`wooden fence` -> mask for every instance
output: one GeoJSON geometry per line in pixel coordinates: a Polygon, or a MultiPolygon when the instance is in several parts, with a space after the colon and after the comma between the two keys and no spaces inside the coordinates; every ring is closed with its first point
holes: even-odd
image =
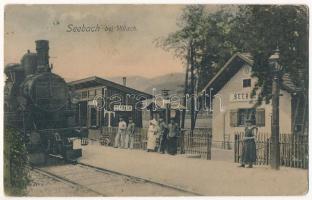
{"type": "MultiPolygon", "coordinates": [[[[178,148],[178,153],[187,154],[200,155],[200,158],[211,159],[211,129],[201,128],[195,128],[193,132],[190,131],[190,129],[183,129],[180,134],[177,138],[178,148]]],[[[118,128],[116,127],[103,127],[102,131],[101,136],[97,137],[103,145],[110,146],[114,146],[115,138],[118,128]]],[[[147,143],[147,128],[136,128],[134,138],[134,149],[140,149],[145,150],[147,143]]]]}
{"type": "MultiPolygon", "coordinates": [[[[308,169],[308,136],[306,135],[282,134],[280,134],[280,141],[279,139],[280,147],[280,162],[281,166],[308,169]]],[[[257,159],[255,164],[260,165],[266,165],[270,164],[270,149],[271,141],[268,133],[258,133],[255,137],[256,147],[257,151],[257,159]]],[[[240,158],[242,153],[243,141],[244,133],[235,133],[234,152],[234,156],[235,162],[240,162],[240,158]]]]}

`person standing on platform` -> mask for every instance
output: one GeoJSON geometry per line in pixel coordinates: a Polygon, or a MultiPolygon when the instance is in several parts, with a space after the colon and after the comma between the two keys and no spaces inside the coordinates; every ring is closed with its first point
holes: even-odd
{"type": "Polygon", "coordinates": [[[125,134],[127,126],[126,123],[122,117],[121,117],[119,121],[117,134],[116,134],[115,138],[115,142],[114,146],[115,148],[120,147],[124,147],[125,134]]]}
{"type": "Polygon", "coordinates": [[[125,148],[129,148],[130,146],[130,149],[133,149],[134,142],[135,128],[135,124],[131,118],[129,119],[129,123],[127,127],[126,133],[126,137],[125,148]]]}
{"type": "Polygon", "coordinates": [[[240,167],[245,167],[246,164],[248,164],[248,167],[246,168],[252,168],[253,166],[253,164],[256,160],[257,155],[256,154],[256,150],[255,135],[257,134],[258,130],[258,128],[257,127],[252,125],[252,121],[253,120],[250,119],[246,120],[245,134],[243,140],[243,145],[242,152],[241,163],[240,167]]]}
{"type": "Polygon", "coordinates": [[[157,126],[157,122],[154,118],[152,121],[151,119],[149,126],[147,136],[147,152],[154,151],[155,151],[156,145],[157,136],[159,129],[158,124],[157,126]]]}
{"type": "Polygon", "coordinates": [[[166,146],[167,142],[168,128],[167,124],[164,122],[163,118],[160,118],[159,121],[160,137],[160,142],[158,151],[163,154],[165,153],[166,146]]]}
{"type": "Polygon", "coordinates": [[[171,119],[170,124],[168,126],[169,131],[167,139],[167,150],[168,154],[173,155],[175,155],[177,152],[177,140],[179,128],[178,127],[174,120],[175,119],[171,119]]]}

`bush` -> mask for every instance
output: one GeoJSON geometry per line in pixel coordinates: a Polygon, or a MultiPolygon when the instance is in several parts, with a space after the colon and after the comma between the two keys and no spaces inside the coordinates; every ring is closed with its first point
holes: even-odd
{"type": "Polygon", "coordinates": [[[27,186],[30,181],[29,176],[29,168],[27,167],[28,163],[28,155],[23,137],[19,131],[15,129],[11,128],[5,128],[4,133],[4,188],[6,195],[15,196],[22,196],[26,195],[26,190],[27,186]]]}

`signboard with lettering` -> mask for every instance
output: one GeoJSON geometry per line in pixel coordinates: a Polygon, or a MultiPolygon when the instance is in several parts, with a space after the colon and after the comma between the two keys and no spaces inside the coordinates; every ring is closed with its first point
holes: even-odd
{"type": "Polygon", "coordinates": [[[234,92],[230,94],[230,101],[233,102],[240,102],[249,101],[253,101],[257,100],[258,96],[257,98],[257,95],[253,96],[252,97],[250,92],[234,92]]]}
{"type": "Polygon", "coordinates": [[[114,105],[113,109],[115,110],[113,111],[132,111],[132,105],[114,105]]]}

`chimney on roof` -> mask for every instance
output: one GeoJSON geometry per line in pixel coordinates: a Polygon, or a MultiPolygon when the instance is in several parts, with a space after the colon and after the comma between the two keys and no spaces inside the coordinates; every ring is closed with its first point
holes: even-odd
{"type": "Polygon", "coordinates": [[[126,86],[126,77],[122,77],[123,81],[123,85],[126,86]]]}

